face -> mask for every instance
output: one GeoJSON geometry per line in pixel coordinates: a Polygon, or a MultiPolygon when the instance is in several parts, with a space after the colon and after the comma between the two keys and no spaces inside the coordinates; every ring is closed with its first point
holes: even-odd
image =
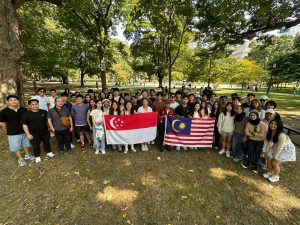
{"type": "Polygon", "coordinates": [[[85,99],[88,103],[91,99],[90,95],[86,95],[88,96],[85,96],[85,99]]]}
{"type": "Polygon", "coordinates": [[[56,91],[50,91],[50,93],[51,97],[55,98],[56,96],[56,91]]]}
{"type": "Polygon", "coordinates": [[[90,104],[91,107],[95,107],[96,104],[94,100],[90,100],[89,104],[90,104]]]}
{"type": "Polygon", "coordinates": [[[148,100],[146,99],[143,100],[143,105],[144,107],[148,106],[148,100]]]}
{"type": "Polygon", "coordinates": [[[124,104],[125,102],[126,101],[122,98],[120,98],[120,104],[124,104]]]}
{"type": "Polygon", "coordinates": [[[115,97],[119,96],[119,91],[114,91],[113,94],[114,98],[115,97]]]}
{"type": "Polygon", "coordinates": [[[130,101],[129,95],[125,95],[124,98],[125,96],[125,101],[130,101]]]}
{"type": "Polygon", "coordinates": [[[94,93],[92,92],[89,93],[90,98],[92,98],[94,95],[94,93]]]}
{"type": "Polygon", "coordinates": [[[155,93],[152,89],[150,92],[150,95],[155,95],[155,93]]]}
{"type": "Polygon", "coordinates": [[[97,101],[96,107],[98,108],[102,108],[102,102],[100,100],[98,103],[97,101]]]}
{"type": "Polygon", "coordinates": [[[258,109],[259,107],[259,102],[257,101],[253,101],[252,106],[253,104],[253,108],[258,109]]]}
{"type": "Polygon", "coordinates": [[[40,90],[39,92],[38,90],[38,95],[42,97],[45,95],[45,90],[40,90]]]}
{"type": "Polygon", "coordinates": [[[201,107],[204,108],[206,107],[206,102],[202,101],[201,103],[201,107]]]}
{"type": "Polygon", "coordinates": [[[8,102],[8,106],[12,107],[16,107],[19,106],[19,100],[15,98],[9,98],[8,102]]]}
{"type": "Polygon", "coordinates": [[[66,101],[67,103],[67,96],[63,96],[61,97],[65,103],[66,101]]]}
{"type": "MultiPolygon", "coordinates": [[[[103,104],[105,108],[109,108],[110,106],[110,102],[109,101],[105,101],[103,104]]],[[[101,104],[102,104],[102,103],[101,102],[101,104]]]]}
{"type": "Polygon", "coordinates": [[[62,107],[64,103],[62,98],[57,98],[55,103],[57,107],[62,107]]]}
{"type": "Polygon", "coordinates": [[[76,103],[78,104],[82,104],[83,102],[83,98],[79,97],[76,98],[76,103]]]}
{"type": "Polygon", "coordinates": [[[74,104],[76,101],[76,96],[72,96],[71,99],[71,100],[74,104]]]}
{"type": "Polygon", "coordinates": [[[105,97],[105,93],[101,93],[100,95],[103,100],[105,97]]]}
{"type": "Polygon", "coordinates": [[[214,105],[213,105],[215,109],[218,109],[219,108],[219,104],[218,103],[214,103],[214,105]]]}
{"type": "Polygon", "coordinates": [[[171,100],[173,103],[176,99],[176,96],[175,95],[171,95],[171,100]]]}
{"type": "Polygon", "coordinates": [[[254,96],[250,95],[251,96],[247,96],[248,103],[249,102],[251,102],[254,98],[254,96]]]}
{"type": "Polygon", "coordinates": [[[214,95],[212,95],[211,98],[211,102],[214,102],[216,100],[216,96],[214,95]]]}
{"type": "Polygon", "coordinates": [[[203,101],[207,101],[207,96],[205,95],[202,97],[203,101]]]}
{"type": "Polygon", "coordinates": [[[113,99],[113,95],[111,93],[108,95],[108,99],[111,100],[113,99]]]}
{"type": "Polygon", "coordinates": [[[31,104],[29,106],[30,110],[37,111],[35,110],[39,110],[39,103],[35,101],[31,102],[31,104]]]}
{"type": "Polygon", "coordinates": [[[243,112],[242,108],[238,106],[235,111],[237,112],[235,113],[241,114],[243,112]]]}
{"type": "Polygon", "coordinates": [[[266,100],[264,99],[260,99],[260,102],[263,106],[266,102],[266,100]]]}
{"type": "Polygon", "coordinates": [[[194,101],[195,97],[192,95],[189,96],[189,100],[190,102],[194,101]]]}
{"type": "Polygon", "coordinates": [[[274,109],[274,106],[270,104],[265,105],[267,106],[267,109],[274,109]]]}
{"type": "Polygon", "coordinates": [[[239,103],[238,99],[234,99],[233,102],[234,105],[239,105],[239,103]]]}
{"type": "Polygon", "coordinates": [[[188,102],[188,98],[183,98],[182,101],[183,104],[187,104],[188,102]]]}
{"type": "Polygon", "coordinates": [[[112,107],[114,110],[117,110],[118,106],[116,102],[113,102],[112,107]]]}
{"type": "Polygon", "coordinates": [[[160,102],[162,100],[162,96],[160,95],[158,95],[157,98],[160,102]]]}
{"type": "Polygon", "coordinates": [[[137,98],[133,98],[132,101],[135,105],[137,102],[137,98]]]}
{"type": "Polygon", "coordinates": [[[257,118],[257,117],[255,113],[251,113],[249,116],[250,119],[252,120],[256,120],[257,118]]]}
{"type": "Polygon", "coordinates": [[[273,118],[273,114],[271,113],[266,113],[265,115],[265,119],[268,120],[274,119],[273,118]]]}
{"type": "Polygon", "coordinates": [[[277,125],[276,121],[272,121],[269,126],[271,130],[276,130],[277,129],[277,125]]]}
{"type": "Polygon", "coordinates": [[[227,113],[228,111],[229,113],[232,109],[232,105],[230,104],[226,106],[227,113]]]}
{"type": "Polygon", "coordinates": [[[200,108],[200,104],[196,103],[198,104],[195,104],[195,111],[198,111],[200,108]]]}
{"type": "Polygon", "coordinates": [[[145,91],[142,92],[142,97],[145,98],[147,97],[148,93],[145,91]]]}
{"type": "Polygon", "coordinates": [[[126,105],[126,110],[130,111],[132,107],[132,103],[131,102],[127,102],[126,105]]]}

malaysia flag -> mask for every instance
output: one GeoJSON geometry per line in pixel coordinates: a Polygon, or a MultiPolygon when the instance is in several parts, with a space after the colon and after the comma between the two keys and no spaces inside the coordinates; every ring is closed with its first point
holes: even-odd
{"type": "Polygon", "coordinates": [[[132,144],[143,143],[152,141],[156,138],[157,130],[157,126],[158,114],[154,112],[148,112],[150,113],[145,113],[130,115],[105,115],[104,118],[105,123],[106,135],[107,144],[132,144]]]}
{"type": "Polygon", "coordinates": [[[164,143],[168,145],[176,146],[195,147],[211,147],[213,142],[215,118],[187,118],[168,116],[166,122],[166,126],[164,139],[164,143]]]}

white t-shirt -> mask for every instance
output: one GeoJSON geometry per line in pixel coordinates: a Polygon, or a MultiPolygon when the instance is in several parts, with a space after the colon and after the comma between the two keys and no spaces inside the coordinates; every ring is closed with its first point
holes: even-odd
{"type": "Polygon", "coordinates": [[[170,106],[170,107],[174,109],[175,111],[176,107],[180,104],[179,103],[175,101],[173,104],[171,101],[170,106]]]}
{"type": "Polygon", "coordinates": [[[95,123],[101,123],[103,121],[104,115],[103,111],[100,109],[95,109],[90,113],[90,117],[91,115],[94,119],[95,123]]]}
{"type": "Polygon", "coordinates": [[[152,108],[148,106],[146,110],[142,107],[144,106],[142,106],[138,108],[138,113],[142,113],[153,112],[152,108]]]}
{"type": "Polygon", "coordinates": [[[55,98],[54,98],[50,96],[49,99],[50,104],[49,109],[52,108],[54,108],[55,104],[55,98]]]}
{"type": "Polygon", "coordinates": [[[50,104],[50,102],[49,97],[46,96],[42,97],[37,95],[35,96],[34,96],[30,99],[37,99],[39,102],[39,109],[42,109],[48,111],[48,104],[50,104]]]}

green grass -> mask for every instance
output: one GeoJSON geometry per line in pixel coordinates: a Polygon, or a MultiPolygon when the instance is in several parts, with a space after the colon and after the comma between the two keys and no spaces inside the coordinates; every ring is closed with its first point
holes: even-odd
{"type": "MultiPolygon", "coordinates": [[[[254,174],[249,170],[242,169],[240,165],[223,156],[219,156],[215,150],[204,149],[183,151],[159,152],[155,146],[151,146],[150,152],[140,152],[126,154],[108,151],[108,155],[94,155],[93,149],[77,150],[75,155],[62,158],[58,157],[44,160],[39,165],[32,163],[22,168],[17,167],[15,158],[7,152],[5,144],[0,161],[2,167],[0,174],[1,179],[0,194],[0,224],[116,224],[126,224],[130,219],[130,224],[188,224],[298,224],[300,217],[300,178],[298,174],[300,167],[299,163],[284,163],[281,181],[277,184],[271,184],[260,175],[254,174]],[[122,218],[126,213],[126,219],[122,218]]],[[[53,141],[53,149],[58,149],[53,141]]]]}

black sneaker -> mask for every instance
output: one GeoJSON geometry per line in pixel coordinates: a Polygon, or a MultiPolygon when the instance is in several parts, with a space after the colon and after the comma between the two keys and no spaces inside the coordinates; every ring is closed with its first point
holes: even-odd
{"type": "Polygon", "coordinates": [[[64,155],[64,151],[60,151],[60,156],[63,157],[64,155]]]}
{"type": "Polygon", "coordinates": [[[84,149],[85,147],[85,145],[83,144],[81,144],[81,149],[84,149]]]}
{"type": "Polygon", "coordinates": [[[241,165],[243,168],[247,169],[251,167],[252,166],[248,163],[246,163],[242,162],[241,165]]]}
{"type": "Polygon", "coordinates": [[[257,174],[258,172],[258,167],[254,167],[253,170],[253,172],[257,174]]]}
{"type": "Polygon", "coordinates": [[[69,149],[68,152],[70,155],[74,154],[73,150],[71,149],[69,149]]]}

